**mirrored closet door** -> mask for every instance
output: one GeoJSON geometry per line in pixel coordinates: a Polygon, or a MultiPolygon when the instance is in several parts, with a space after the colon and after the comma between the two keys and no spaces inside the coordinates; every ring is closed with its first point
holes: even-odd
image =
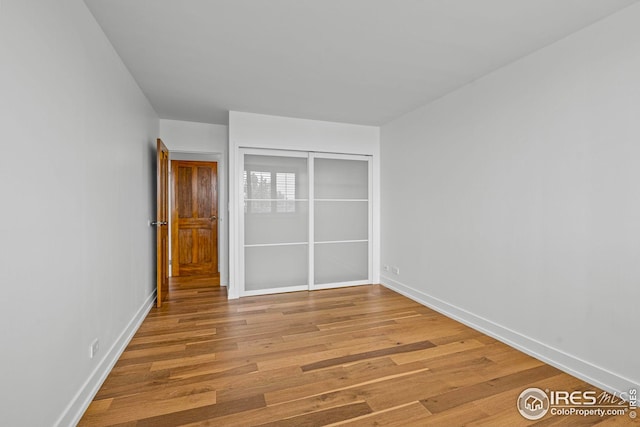
{"type": "Polygon", "coordinates": [[[350,156],[333,156],[313,154],[313,182],[314,270],[313,284],[317,288],[330,287],[367,282],[370,277],[369,269],[370,262],[369,245],[371,221],[370,217],[369,158],[357,158],[350,156]]]}
{"type": "Polygon", "coordinates": [[[241,257],[241,295],[252,295],[334,287],[371,283],[371,169],[369,157],[272,150],[243,149],[241,159],[243,165],[242,182],[240,236],[244,246],[241,257]]]}

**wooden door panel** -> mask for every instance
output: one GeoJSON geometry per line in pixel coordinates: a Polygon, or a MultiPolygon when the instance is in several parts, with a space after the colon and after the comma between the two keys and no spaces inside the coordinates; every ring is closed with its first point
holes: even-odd
{"type": "Polygon", "coordinates": [[[213,183],[212,175],[212,171],[210,167],[197,167],[197,192],[198,196],[197,205],[197,212],[196,214],[197,218],[210,218],[210,216],[214,214],[213,211],[215,204],[212,198],[215,192],[211,191],[213,183]]]}
{"type": "Polygon", "coordinates": [[[199,263],[210,263],[213,261],[211,248],[213,243],[212,240],[212,234],[211,230],[201,229],[197,231],[198,235],[198,259],[197,259],[199,263]]]}
{"type": "Polygon", "coordinates": [[[163,300],[167,297],[169,286],[168,271],[169,255],[168,223],[169,201],[168,188],[169,162],[168,157],[169,153],[167,148],[161,140],[157,138],[157,178],[156,235],[157,254],[156,258],[157,266],[157,297],[156,301],[157,307],[161,307],[163,300]]]}
{"type": "Polygon", "coordinates": [[[218,260],[217,255],[217,163],[212,162],[172,161],[174,197],[173,202],[172,237],[173,255],[173,276],[200,275],[217,275],[218,260]]]}
{"type": "Polygon", "coordinates": [[[178,184],[174,183],[174,190],[175,188],[174,197],[177,198],[177,218],[192,218],[193,214],[192,187],[189,185],[183,185],[183,183],[190,183],[192,180],[192,172],[191,168],[182,166],[173,169],[175,175],[178,182],[178,184]],[[175,186],[179,184],[179,188],[175,186]]]}
{"type": "Polygon", "coordinates": [[[192,263],[192,250],[193,243],[192,234],[192,230],[188,229],[180,229],[178,232],[178,240],[180,244],[173,243],[177,246],[179,255],[178,262],[180,266],[184,266],[192,263]]]}

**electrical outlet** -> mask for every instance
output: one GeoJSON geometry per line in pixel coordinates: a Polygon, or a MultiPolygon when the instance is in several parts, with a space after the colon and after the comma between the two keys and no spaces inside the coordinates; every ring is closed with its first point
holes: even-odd
{"type": "Polygon", "coordinates": [[[389,272],[390,270],[390,266],[388,265],[384,265],[383,268],[384,271],[389,272]]]}
{"type": "Polygon", "coordinates": [[[91,360],[92,359],[93,359],[99,349],[99,341],[97,338],[91,343],[90,348],[89,356],[91,360]]]}
{"type": "Polygon", "coordinates": [[[392,267],[392,273],[397,274],[395,275],[400,275],[400,269],[397,267],[392,267]]]}

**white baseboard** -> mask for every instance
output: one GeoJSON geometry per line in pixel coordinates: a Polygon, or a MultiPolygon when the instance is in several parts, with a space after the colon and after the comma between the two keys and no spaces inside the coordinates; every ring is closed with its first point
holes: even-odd
{"type": "Polygon", "coordinates": [[[148,297],[108,351],[85,382],[53,426],[57,427],[70,426],[76,426],[84,413],[107,377],[111,370],[142,323],[150,310],[154,305],[156,294],[155,289],[148,297]]]}
{"type": "Polygon", "coordinates": [[[629,390],[640,388],[633,381],[560,350],[528,337],[520,333],[420,291],[385,276],[380,276],[382,285],[399,293],[450,318],[454,319],[466,325],[563,371],[607,392],[627,395],[629,390]]]}

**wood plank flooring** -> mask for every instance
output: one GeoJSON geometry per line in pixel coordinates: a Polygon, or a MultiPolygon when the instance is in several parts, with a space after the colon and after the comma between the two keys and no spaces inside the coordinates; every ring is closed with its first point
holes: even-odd
{"type": "MultiPolygon", "coordinates": [[[[225,289],[206,279],[173,281],[167,303],[161,308],[152,310],[91,403],[79,425],[84,426],[401,426],[514,426],[535,424],[521,417],[515,406],[517,397],[524,388],[535,387],[568,390],[595,390],[581,381],[378,285],[253,297],[228,302],[225,289]]],[[[624,425],[630,418],[564,417],[546,415],[537,425],[624,425]]]]}

